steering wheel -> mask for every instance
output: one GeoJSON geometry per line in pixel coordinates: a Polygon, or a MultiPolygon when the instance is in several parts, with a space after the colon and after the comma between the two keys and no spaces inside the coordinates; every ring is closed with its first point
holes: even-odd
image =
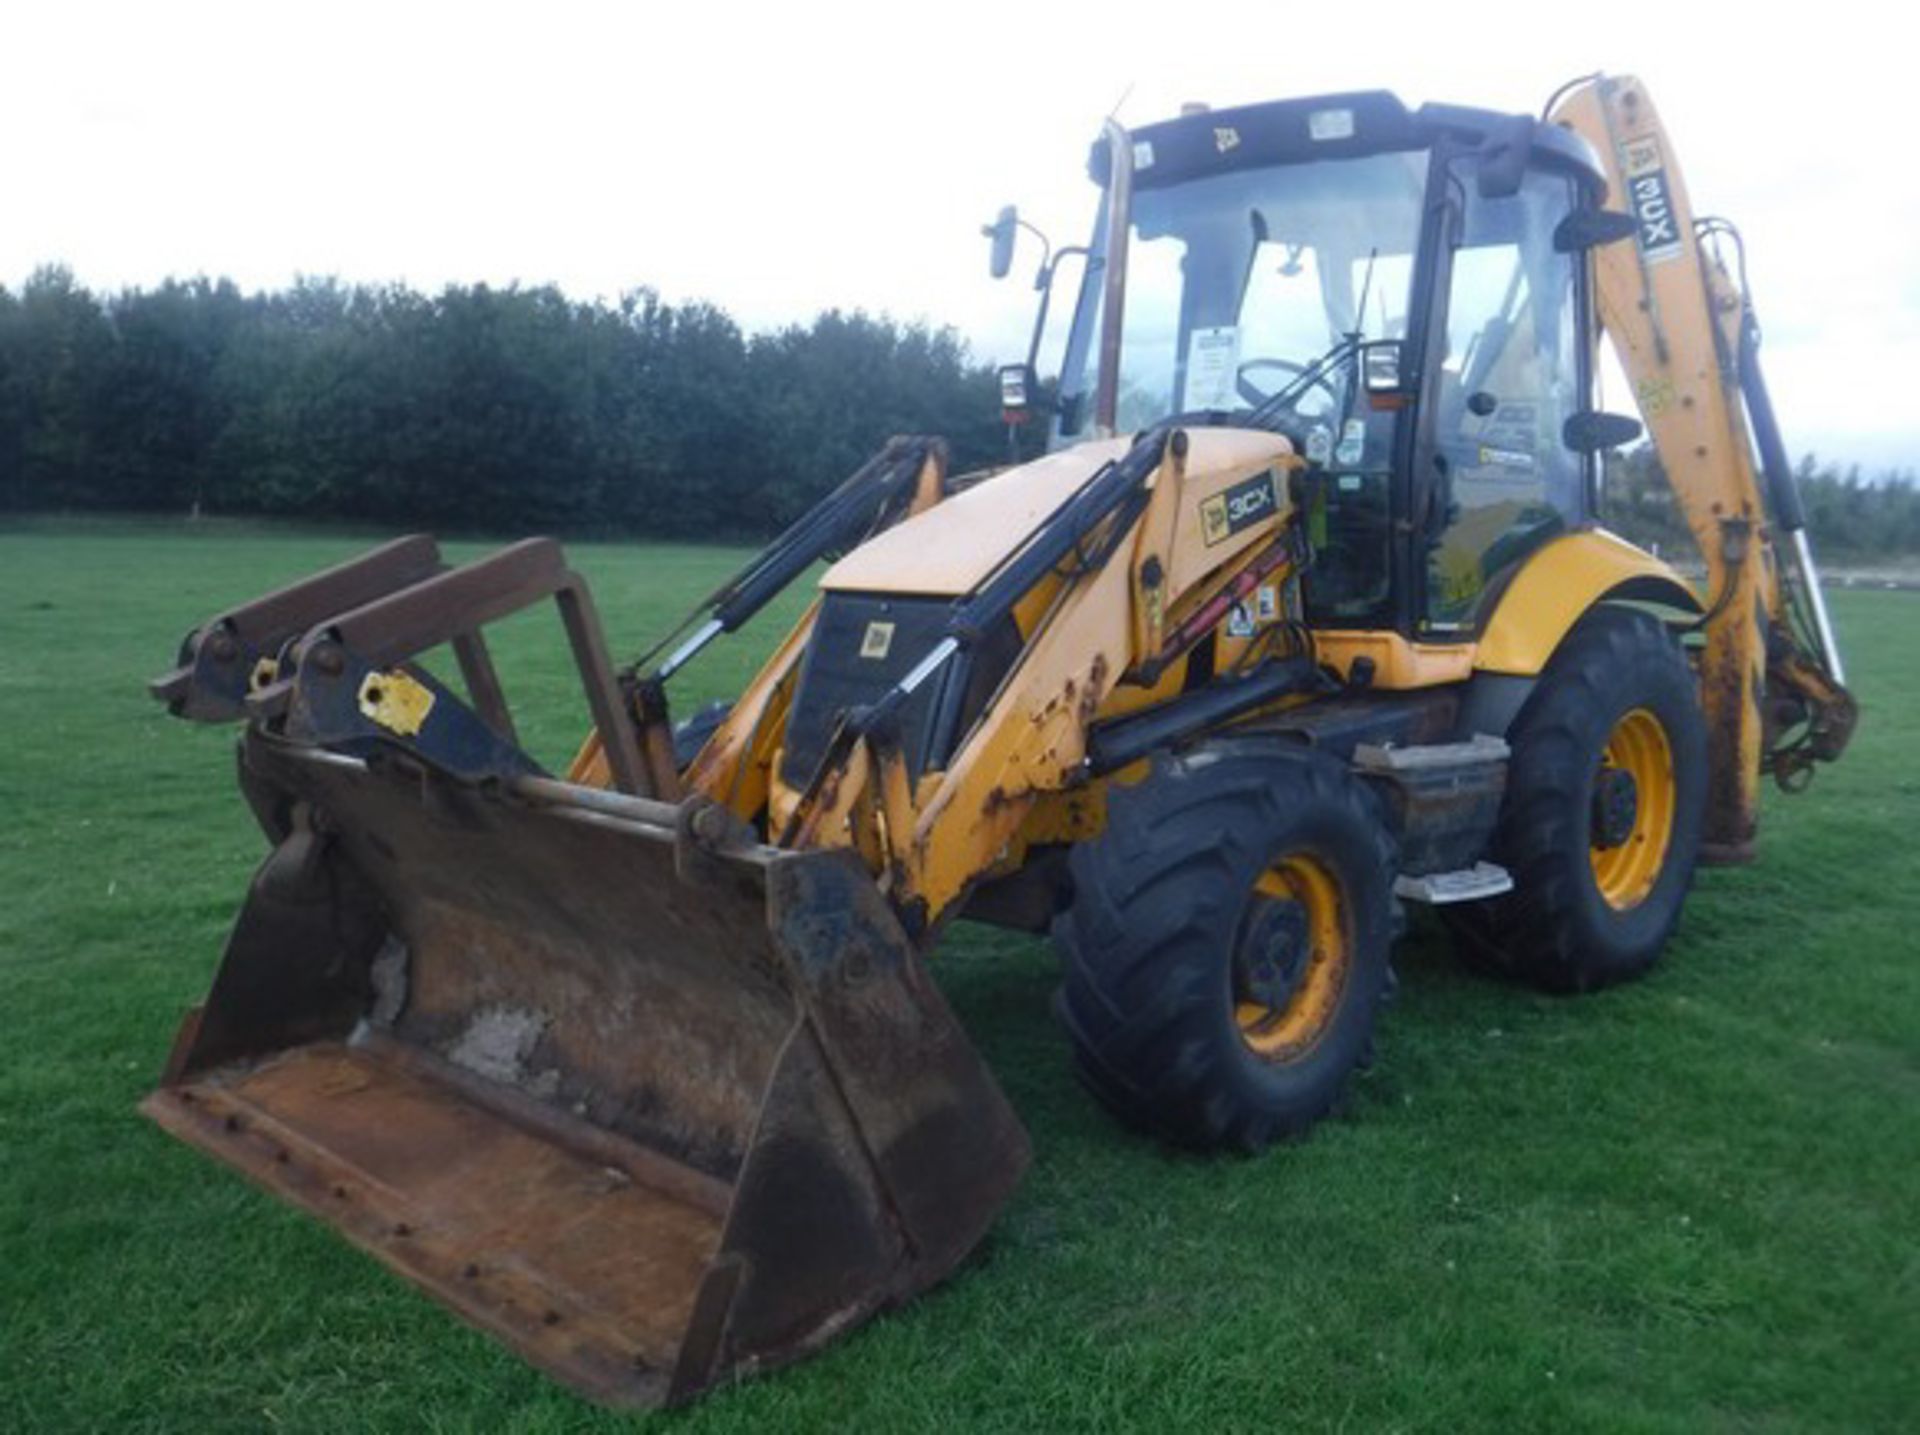
{"type": "MultiPolygon", "coordinates": [[[[1255,358],[1239,363],[1234,381],[1238,395],[1254,408],[1261,407],[1290,384],[1308,372],[1312,365],[1279,358],[1255,358]],[[1262,390],[1251,381],[1249,376],[1253,371],[1276,370],[1283,374],[1283,382],[1268,390],[1262,390]]],[[[1330,407],[1338,405],[1338,395],[1329,382],[1324,370],[1311,383],[1301,398],[1317,389],[1323,393],[1330,407]]],[[[1298,411],[1298,399],[1287,407],[1298,411]]]]}

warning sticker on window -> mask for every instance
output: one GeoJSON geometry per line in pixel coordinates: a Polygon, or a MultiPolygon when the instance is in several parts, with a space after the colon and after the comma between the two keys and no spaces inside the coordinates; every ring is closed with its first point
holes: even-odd
{"type": "Polygon", "coordinates": [[[1186,363],[1186,383],[1184,408],[1189,411],[1227,409],[1233,406],[1239,360],[1240,331],[1236,326],[1196,327],[1189,340],[1186,363]]]}
{"type": "Polygon", "coordinates": [[[1364,456],[1366,436],[1365,422],[1358,418],[1347,419],[1343,426],[1341,438],[1333,456],[1338,464],[1349,466],[1359,464],[1364,456]]]}

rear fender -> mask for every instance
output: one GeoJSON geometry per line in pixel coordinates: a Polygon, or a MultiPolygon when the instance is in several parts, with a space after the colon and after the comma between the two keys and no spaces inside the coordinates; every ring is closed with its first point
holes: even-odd
{"type": "Polygon", "coordinates": [[[1670,565],[1611,533],[1592,528],[1553,539],[1531,555],[1503,591],[1484,626],[1473,659],[1475,672],[1538,676],[1571,628],[1596,604],[1609,601],[1644,602],[1696,614],[1703,610],[1693,589],[1670,565]]]}

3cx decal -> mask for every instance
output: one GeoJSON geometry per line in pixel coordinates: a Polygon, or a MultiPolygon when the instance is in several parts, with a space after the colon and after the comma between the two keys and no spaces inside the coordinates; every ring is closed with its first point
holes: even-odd
{"type": "Polygon", "coordinates": [[[1636,242],[1646,262],[1653,263],[1672,258],[1681,252],[1682,245],[1678,218],[1658,141],[1649,138],[1628,140],[1623,146],[1627,194],[1637,225],[1636,242]]]}
{"type": "Polygon", "coordinates": [[[1200,509],[1203,542],[1209,547],[1256,522],[1275,515],[1279,507],[1275,473],[1269,470],[1232,486],[1202,503],[1200,509]]]}

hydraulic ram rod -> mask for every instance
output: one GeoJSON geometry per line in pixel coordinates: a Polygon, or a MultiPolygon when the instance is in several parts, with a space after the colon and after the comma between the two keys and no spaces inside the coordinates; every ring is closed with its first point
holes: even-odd
{"type": "MultiPolygon", "coordinates": [[[[1049,572],[1065,561],[1102,522],[1122,511],[1131,499],[1144,492],[1146,482],[1160,465],[1169,441],[1169,430],[1159,426],[1138,439],[1125,455],[1101,469],[1040,525],[1030,540],[955,606],[945,638],[907,677],[916,686],[942,664],[948,668],[927,733],[926,767],[934,770],[944,765],[960,736],[959,726],[971,671],[972,645],[1004,617],[1049,572]]],[[[904,681],[888,696],[895,708],[913,691],[904,681]]]]}
{"type": "Polygon", "coordinates": [[[1813,616],[1822,664],[1835,684],[1845,686],[1844,670],[1809,540],[1804,505],[1788,456],[1759,359],[1759,324],[1749,301],[1742,319],[1739,352],[1740,386],[1766,485],[1772,519],[1791,535],[1794,566],[1813,616]]]}
{"type": "Polygon", "coordinates": [[[1009,612],[1032,587],[1076,550],[1103,521],[1122,512],[1129,500],[1144,492],[1146,482],[1158,468],[1170,441],[1185,443],[1163,426],[1147,431],[1122,457],[1103,466],[1038,524],[1029,540],[955,604],[944,635],[913,668],[871,706],[848,713],[837,727],[790,818],[782,844],[799,829],[805,809],[856,741],[888,724],[917,689],[938,676],[940,682],[937,701],[927,728],[923,770],[936,770],[945,765],[960,735],[958,727],[971,669],[971,644],[1009,612]]]}
{"type": "MultiPolygon", "coordinates": [[[[896,438],[764,549],[747,566],[705,600],[695,611],[707,610],[709,616],[672,650],[653,676],[657,682],[669,678],[721,634],[736,631],[820,558],[859,539],[873,522],[915,482],[938,440],[923,438],[896,438]]],[[[676,636],[685,631],[693,619],[692,614],[673,631],[676,636]]],[[[659,651],[658,646],[642,660],[643,664],[659,651]]]]}

